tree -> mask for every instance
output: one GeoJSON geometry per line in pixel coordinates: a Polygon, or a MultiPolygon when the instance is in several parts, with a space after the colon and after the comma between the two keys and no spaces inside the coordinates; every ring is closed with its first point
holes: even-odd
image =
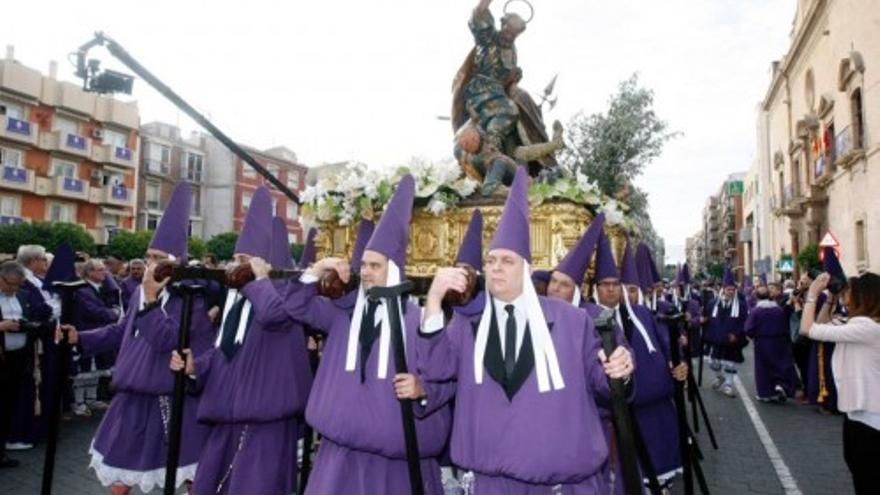
{"type": "Polygon", "coordinates": [[[301,258],[304,250],[304,244],[298,243],[291,243],[291,254],[294,260],[298,262],[301,258]]]}
{"type": "Polygon", "coordinates": [[[641,86],[636,73],[629,78],[621,82],[616,93],[609,99],[609,107],[606,112],[587,115],[581,112],[572,118],[567,128],[567,145],[560,158],[562,165],[572,172],[580,171],[596,184],[602,193],[621,201],[630,207],[629,214],[636,220],[640,236],[655,252],[662,248],[659,238],[653,228],[648,212],[648,195],[633,183],[649,163],[660,155],[666,142],[680,134],[669,131],[667,122],[659,118],[653,110],[653,91],[641,86]]]}
{"type": "Polygon", "coordinates": [[[16,253],[20,245],[29,244],[36,244],[44,246],[50,252],[54,252],[63,241],[69,242],[75,251],[83,251],[93,255],[96,249],[94,240],[90,233],[78,224],[57,222],[39,222],[37,223],[23,223],[15,225],[8,225],[0,226],[0,252],[12,254],[16,253]]]}
{"type": "Polygon", "coordinates": [[[238,233],[234,232],[227,232],[225,233],[218,234],[207,241],[206,245],[207,251],[216,255],[218,260],[231,260],[234,253],[234,248],[238,238],[238,233]]]}
{"type": "Polygon", "coordinates": [[[820,247],[815,243],[810,243],[801,250],[797,255],[797,262],[799,267],[805,272],[809,271],[812,269],[822,269],[822,264],[819,258],[820,247]]]}
{"type": "Polygon", "coordinates": [[[143,258],[153,236],[153,231],[140,231],[136,232],[124,231],[117,231],[107,245],[106,252],[108,254],[124,260],[129,260],[139,258],[143,258]]]}
{"type": "Polygon", "coordinates": [[[206,243],[202,238],[191,237],[188,241],[188,259],[201,259],[208,252],[206,243]]]}

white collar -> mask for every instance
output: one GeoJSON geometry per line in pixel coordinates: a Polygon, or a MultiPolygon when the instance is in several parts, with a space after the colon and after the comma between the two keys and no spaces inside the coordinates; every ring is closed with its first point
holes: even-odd
{"type": "Polygon", "coordinates": [[[92,281],[88,279],[85,279],[86,282],[93,287],[96,291],[100,291],[102,284],[99,284],[92,281]]]}
{"type": "MultiPolygon", "coordinates": [[[[354,372],[357,367],[357,361],[359,354],[359,340],[361,325],[367,298],[364,289],[360,285],[350,324],[347,345],[345,371],[354,372]]],[[[391,333],[389,311],[388,304],[380,304],[374,317],[381,325],[379,340],[379,351],[377,377],[383,380],[387,378],[389,363],[391,333]]],[[[386,282],[387,286],[398,285],[401,281],[401,271],[394,261],[388,259],[388,272],[386,282]]],[[[400,319],[404,334],[403,343],[406,348],[405,322],[401,310],[400,319]]],[[[360,365],[365,366],[366,362],[360,365]]]]}
{"type": "Polygon", "coordinates": [[[526,303],[524,296],[522,294],[510,302],[505,302],[495,298],[490,298],[493,300],[495,307],[496,315],[506,314],[506,306],[512,304],[514,307],[514,313],[521,317],[527,317],[526,303]]]}

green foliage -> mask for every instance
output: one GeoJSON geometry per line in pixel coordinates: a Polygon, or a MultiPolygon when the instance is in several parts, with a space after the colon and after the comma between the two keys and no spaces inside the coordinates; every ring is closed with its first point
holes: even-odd
{"type": "Polygon", "coordinates": [[[43,222],[39,223],[26,223],[0,226],[0,252],[4,253],[15,254],[19,246],[25,244],[38,244],[43,246],[50,252],[55,251],[63,241],[68,241],[75,251],[83,251],[93,255],[96,250],[94,239],[89,232],[77,224],[56,222],[43,222]]]}
{"type": "Polygon", "coordinates": [[[193,259],[201,259],[208,252],[206,242],[200,238],[193,237],[188,239],[188,258],[192,260],[193,259]]]}
{"type": "Polygon", "coordinates": [[[291,243],[291,254],[294,260],[297,261],[301,259],[304,248],[304,244],[298,243],[291,243]]]}
{"type": "Polygon", "coordinates": [[[140,231],[136,232],[124,231],[117,231],[108,244],[106,250],[106,254],[111,255],[124,260],[128,260],[138,258],[143,258],[145,254],[153,235],[153,231],[140,231]]]}
{"type": "Polygon", "coordinates": [[[716,279],[722,279],[724,274],[724,265],[721,263],[714,263],[709,266],[707,270],[710,276],[716,279]]]}
{"type": "Polygon", "coordinates": [[[207,251],[216,255],[218,260],[231,260],[234,253],[234,248],[238,238],[238,233],[234,232],[225,232],[217,235],[208,240],[206,244],[207,251]]]}
{"type": "Polygon", "coordinates": [[[814,268],[818,269],[822,269],[822,264],[819,258],[819,253],[820,249],[817,243],[810,243],[801,250],[797,255],[797,265],[804,271],[808,271],[814,268]]]}

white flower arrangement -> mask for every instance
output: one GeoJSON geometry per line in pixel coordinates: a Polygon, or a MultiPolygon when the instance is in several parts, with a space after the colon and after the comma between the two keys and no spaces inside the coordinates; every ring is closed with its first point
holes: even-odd
{"type": "MultiPolygon", "coordinates": [[[[413,158],[407,166],[379,170],[369,169],[362,163],[352,163],[346,166],[344,171],[321,179],[315,185],[306,187],[300,196],[303,203],[302,214],[304,222],[321,221],[349,225],[363,218],[372,219],[376,218],[390,198],[394,188],[402,176],[408,173],[414,176],[416,187],[416,206],[425,208],[435,216],[456,209],[460,202],[476,193],[480,187],[478,182],[464,175],[458,164],[452,159],[435,162],[423,159],[413,158]]],[[[533,182],[529,189],[530,204],[536,206],[550,199],[565,199],[585,206],[595,213],[604,212],[608,225],[620,225],[630,231],[635,225],[632,219],[626,215],[627,206],[601,193],[596,185],[579,171],[574,174],[566,173],[552,182],[533,182]]]]}

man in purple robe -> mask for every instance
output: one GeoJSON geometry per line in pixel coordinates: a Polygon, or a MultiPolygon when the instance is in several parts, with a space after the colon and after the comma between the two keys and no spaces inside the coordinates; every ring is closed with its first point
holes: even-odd
{"type": "Polygon", "coordinates": [[[745,325],[746,334],[754,341],[755,378],[758,400],[783,403],[795,394],[798,380],[793,358],[789,319],[786,311],[770,298],[768,287],[755,288],[757,303],[750,312],[745,325]]]}
{"type": "MultiPolygon", "coordinates": [[[[317,295],[316,281],[327,271],[335,269],[346,282],[350,275],[349,262],[335,258],[325,258],[315,263],[302,278],[303,285],[288,301],[288,310],[299,321],[325,331],[327,335],[324,351],[306,411],[306,420],[323,436],[305,493],[311,495],[408,493],[410,489],[399,399],[413,400],[424,490],[429,495],[440,495],[442,491],[438,459],[448,439],[452,415],[447,404],[453,390],[453,384],[428,384],[417,373],[395,374],[391,345],[391,319],[386,301],[367,298],[366,291],[373,286],[395,286],[403,280],[414,192],[414,179],[408,175],[402,178],[364,250],[360,267],[360,284],[354,309],[341,308],[326,298],[317,295]]],[[[419,308],[414,302],[405,301],[400,315],[409,369],[415,370],[417,336],[420,314],[419,308]]]]}
{"type": "MultiPolygon", "coordinates": [[[[169,353],[177,346],[183,300],[177,289],[168,285],[168,280],[156,282],[154,272],[158,262],[163,261],[186,264],[188,215],[163,215],[147,253],[148,264],[142,284],[132,296],[131,309],[123,320],[92,329],[78,329],[69,332],[69,342],[78,344],[86,356],[118,350],[117,365],[113,378],[113,386],[116,392],[90,446],[91,466],[102,484],[110,487],[110,494],[121,495],[128,494],[135,485],[145,493],[164,485],[170,411],[174,377],[167,367],[169,353]]],[[[194,477],[201,447],[209,429],[196,421],[197,398],[188,397],[184,406],[180,459],[176,477],[178,486],[194,477]]],[[[215,332],[203,298],[196,297],[192,309],[190,342],[194,353],[199,356],[210,347],[215,332]]],[[[189,185],[184,182],[177,186],[169,202],[168,211],[189,212],[192,197],[189,185]]]]}
{"type": "Polygon", "coordinates": [[[734,381],[738,368],[744,361],[742,350],[748,343],[745,331],[745,321],[748,315],[748,308],[742,295],[738,293],[735,281],[731,269],[726,266],[722,284],[723,288],[718,297],[709,303],[711,309],[703,339],[711,345],[710,365],[717,375],[712,387],[729,397],[735,397],[734,381]]]}
{"type": "MultiPolygon", "coordinates": [[[[119,302],[118,293],[112,294],[116,286],[114,281],[111,286],[108,280],[112,278],[101,260],[93,258],[84,262],[82,269],[82,277],[87,283],[76,290],[74,296],[73,325],[80,331],[90,330],[121,322],[122,308],[119,302]]],[[[115,346],[99,352],[86,354],[79,352],[73,356],[77,373],[74,379],[74,414],[81,416],[90,416],[92,408],[104,409],[107,404],[98,400],[98,378],[110,376],[115,357],[115,346]]]]}
{"type": "Polygon", "coordinates": [[[172,354],[171,369],[184,369],[191,378],[194,391],[201,394],[198,410],[199,421],[212,425],[210,434],[204,444],[192,490],[195,495],[220,494],[290,494],[295,489],[297,452],[296,440],[311,380],[304,333],[286,312],[279,290],[270,278],[273,238],[271,193],[263,185],[255,192],[234,251],[234,264],[249,264],[255,278],[239,289],[228,288],[219,333],[212,348],[196,359],[183,359],[176,351],[172,354]]]}
{"type": "Polygon", "coordinates": [[[431,383],[455,383],[455,414],[451,442],[451,456],[455,465],[474,472],[474,494],[605,494],[609,489],[604,473],[609,453],[596,405],[596,395],[608,398],[608,377],[628,380],[633,368],[628,350],[619,346],[607,360],[589,315],[568,302],[537,296],[531,281],[527,187],[528,175],[522,166],[517,171],[486,260],[486,301],[481,314],[470,317],[457,313],[445,324],[440,302],[448,290],[463,291],[467,285],[465,271],[459,268],[439,268],[428,294],[418,352],[419,371],[431,383]]]}
{"type": "Polygon", "coordinates": [[[143,280],[146,265],[143,259],[134,259],[129,262],[129,275],[119,283],[122,298],[123,310],[128,313],[131,298],[134,293],[138,292],[140,286],[143,280]]]}

